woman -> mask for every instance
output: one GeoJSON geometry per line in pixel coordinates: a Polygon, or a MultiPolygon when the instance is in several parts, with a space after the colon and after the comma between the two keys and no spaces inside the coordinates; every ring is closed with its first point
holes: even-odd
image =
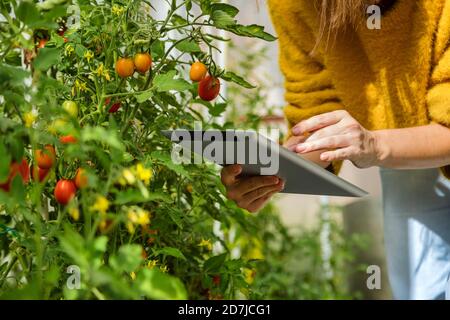
{"type": "MultiPolygon", "coordinates": [[[[450,12],[450,0],[269,0],[271,15],[278,34],[280,47],[280,65],[286,79],[286,98],[288,105],[284,111],[291,131],[285,146],[337,173],[343,160],[349,160],[359,168],[380,166],[384,198],[385,238],[390,282],[395,299],[443,299],[450,273],[450,182],[445,176],[450,177],[450,12]],[[381,29],[368,29],[367,24],[366,7],[374,4],[381,8],[381,29]]],[[[282,190],[284,182],[276,177],[240,178],[240,166],[230,166],[223,169],[222,180],[227,189],[229,198],[243,208],[253,212],[258,210],[276,193],[282,190]]]]}

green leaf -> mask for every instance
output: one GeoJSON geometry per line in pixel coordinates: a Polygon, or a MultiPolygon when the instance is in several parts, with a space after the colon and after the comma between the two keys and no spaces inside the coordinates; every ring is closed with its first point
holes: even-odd
{"type": "Polygon", "coordinates": [[[232,25],[224,27],[223,29],[233,33],[239,36],[258,38],[262,39],[266,41],[274,41],[278,38],[264,31],[264,27],[257,25],[250,25],[246,26],[237,24],[236,25],[232,25]]]}
{"type": "Polygon", "coordinates": [[[4,64],[0,64],[0,89],[3,85],[10,84],[16,86],[22,85],[25,78],[31,75],[30,74],[29,72],[24,70],[20,67],[15,67],[4,64]]]}
{"type": "Polygon", "coordinates": [[[254,86],[248,82],[243,78],[240,76],[239,76],[232,72],[225,72],[225,73],[221,75],[221,78],[229,82],[233,82],[245,88],[252,89],[257,87],[255,86],[254,86]]]}
{"type": "Polygon", "coordinates": [[[162,92],[174,90],[177,91],[183,91],[190,90],[192,86],[192,85],[183,79],[173,79],[176,75],[176,71],[172,70],[165,74],[160,74],[155,77],[154,82],[153,84],[157,91],[162,92]]]}
{"type": "Polygon", "coordinates": [[[178,14],[174,14],[171,19],[172,24],[177,25],[183,25],[187,24],[187,20],[179,15],[178,14]]]}
{"type": "Polygon", "coordinates": [[[0,160],[1,158],[0,165],[0,183],[4,183],[8,179],[9,173],[10,164],[11,160],[11,156],[8,152],[3,142],[0,142],[0,160]]]}
{"type": "Polygon", "coordinates": [[[82,140],[87,141],[98,141],[106,144],[116,149],[120,150],[124,150],[124,147],[120,140],[115,131],[107,130],[101,127],[87,127],[82,130],[82,140]]]}
{"type": "Polygon", "coordinates": [[[211,12],[218,11],[222,11],[226,13],[231,17],[233,18],[239,13],[239,9],[231,5],[223,3],[213,3],[210,8],[211,12]]]}
{"type": "Polygon", "coordinates": [[[156,269],[142,269],[137,275],[136,281],[134,282],[136,286],[140,293],[150,299],[169,300],[182,300],[187,299],[187,292],[185,287],[181,281],[177,278],[167,274],[165,274],[156,269]]]}
{"type": "Polygon", "coordinates": [[[82,268],[89,266],[89,261],[87,258],[87,253],[85,247],[85,242],[81,235],[73,231],[70,227],[66,226],[61,234],[59,238],[59,243],[61,248],[63,252],[69,256],[72,260],[73,264],[77,264],[82,268]]]}
{"type": "Polygon", "coordinates": [[[139,190],[129,189],[118,194],[114,203],[118,205],[129,204],[145,203],[153,201],[168,202],[172,202],[171,198],[167,194],[155,192],[151,192],[146,198],[139,190]]]}
{"type": "Polygon", "coordinates": [[[60,48],[44,48],[40,49],[38,54],[33,63],[34,67],[37,69],[44,71],[48,70],[50,67],[58,63],[60,59],[60,48]]]}
{"type": "Polygon", "coordinates": [[[110,258],[110,264],[115,270],[127,272],[131,272],[136,270],[139,266],[142,261],[142,246],[135,244],[127,244],[129,245],[124,245],[120,247],[117,253],[110,258]]]}
{"type": "Polygon", "coordinates": [[[30,1],[22,1],[16,10],[16,17],[25,24],[29,26],[32,26],[40,20],[40,15],[38,10],[34,3],[30,1]]]}
{"type": "Polygon", "coordinates": [[[156,40],[152,43],[151,48],[152,58],[157,59],[163,56],[165,51],[165,46],[164,42],[159,40],[156,40]]]}
{"type": "Polygon", "coordinates": [[[211,104],[208,110],[211,115],[212,116],[217,117],[221,115],[226,109],[227,107],[227,103],[218,103],[214,104],[211,104]]]}
{"type": "Polygon", "coordinates": [[[93,243],[93,247],[95,250],[96,251],[101,252],[105,252],[107,248],[108,238],[107,236],[101,236],[97,238],[96,238],[93,243]]]}
{"type": "Polygon", "coordinates": [[[214,24],[217,28],[223,28],[230,27],[236,24],[236,20],[231,16],[225,12],[223,11],[218,10],[211,13],[211,19],[213,20],[214,24]]]}
{"type": "Polygon", "coordinates": [[[220,255],[214,256],[205,261],[203,268],[204,268],[205,272],[217,272],[224,263],[226,259],[227,255],[227,253],[225,253],[220,255]]]}
{"type": "Polygon", "coordinates": [[[201,52],[201,50],[198,44],[194,41],[187,39],[186,39],[177,44],[176,47],[179,51],[189,53],[197,52],[201,52]]]}
{"type": "Polygon", "coordinates": [[[167,247],[160,249],[153,252],[154,255],[166,255],[175,257],[186,261],[187,259],[179,249],[171,247],[167,247]]]}
{"type": "Polygon", "coordinates": [[[200,0],[200,7],[202,11],[202,13],[206,15],[210,14],[211,10],[211,0],[200,0]]]}
{"type": "Polygon", "coordinates": [[[151,158],[158,160],[164,165],[168,168],[180,175],[186,177],[190,177],[190,175],[188,171],[180,164],[175,164],[170,157],[169,154],[165,153],[161,151],[155,151],[151,153],[151,158]]]}
{"type": "Polygon", "coordinates": [[[137,95],[136,94],[136,99],[138,103],[142,103],[149,100],[153,95],[154,94],[152,89],[150,89],[148,90],[143,92],[137,95]]]}

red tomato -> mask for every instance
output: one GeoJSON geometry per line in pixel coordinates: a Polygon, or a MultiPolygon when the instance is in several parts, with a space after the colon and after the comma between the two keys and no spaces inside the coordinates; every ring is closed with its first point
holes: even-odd
{"type": "Polygon", "coordinates": [[[74,197],[76,192],[76,187],[72,180],[66,180],[62,179],[57,182],[54,192],[54,195],[57,202],[63,205],[65,205],[69,203],[74,197]]]}
{"type": "Polygon", "coordinates": [[[120,78],[124,78],[132,76],[135,68],[133,60],[128,58],[119,58],[116,63],[115,69],[120,78]]]}
{"type": "Polygon", "coordinates": [[[63,144],[73,144],[77,143],[77,139],[73,136],[71,135],[67,135],[65,136],[61,136],[59,139],[59,141],[63,144]]]}
{"type": "Polygon", "coordinates": [[[110,113],[115,113],[119,110],[121,106],[121,102],[119,101],[117,102],[116,102],[112,105],[108,111],[110,113]]]}
{"type": "Polygon", "coordinates": [[[198,93],[201,99],[205,101],[211,101],[215,99],[219,94],[220,90],[220,83],[219,79],[209,76],[208,76],[199,82],[198,91],[198,93]]]}
{"type": "Polygon", "coordinates": [[[9,175],[6,181],[5,182],[0,184],[0,189],[3,189],[4,191],[9,192],[11,183],[16,175],[19,174],[21,175],[23,183],[28,183],[29,181],[30,176],[30,172],[28,164],[26,160],[27,159],[23,159],[20,164],[16,162],[12,162],[10,165],[10,170],[9,175]]]}
{"type": "Polygon", "coordinates": [[[213,282],[216,286],[220,285],[221,279],[220,275],[216,275],[214,276],[213,277],[213,282]]]}
{"type": "Polygon", "coordinates": [[[31,168],[33,180],[41,182],[44,182],[46,179],[50,171],[50,169],[43,169],[39,167],[35,166],[35,167],[32,166],[31,168]]]}
{"type": "Polygon", "coordinates": [[[76,187],[79,189],[85,188],[88,184],[88,178],[83,168],[79,168],[76,173],[74,180],[76,187]]]}
{"type": "Polygon", "coordinates": [[[135,55],[134,60],[134,64],[137,71],[141,73],[145,73],[150,69],[152,62],[152,58],[150,54],[148,53],[139,53],[135,55]]]}
{"type": "Polygon", "coordinates": [[[56,153],[54,147],[50,145],[46,145],[43,149],[39,149],[35,151],[35,160],[38,167],[44,169],[48,169],[52,167],[56,159],[56,153]]]}

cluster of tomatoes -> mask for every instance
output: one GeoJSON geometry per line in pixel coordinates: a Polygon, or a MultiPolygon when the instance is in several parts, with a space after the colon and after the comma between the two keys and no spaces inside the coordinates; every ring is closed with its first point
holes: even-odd
{"type": "MultiPolygon", "coordinates": [[[[10,191],[11,184],[14,179],[19,173],[24,184],[28,183],[30,180],[30,172],[32,172],[31,176],[33,180],[44,183],[48,180],[50,172],[56,163],[56,153],[55,148],[51,145],[47,145],[40,149],[36,150],[34,153],[34,166],[29,166],[27,160],[23,158],[20,163],[12,162],[10,165],[9,175],[6,182],[0,184],[0,188],[6,192],[10,191]]],[[[69,203],[71,199],[75,197],[77,189],[85,188],[88,184],[88,179],[85,171],[83,168],[79,168],[76,173],[74,179],[61,179],[57,182],[54,191],[55,200],[60,204],[65,205],[69,203]]]]}
{"type": "Polygon", "coordinates": [[[152,62],[152,56],[148,53],[137,53],[133,59],[129,58],[119,58],[116,63],[115,69],[120,78],[125,78],[130,77],[137,71],[142,74],[144,74],[150,70],[152,62]]]}
{"type": "MultiPolygon", "coordinates": [[[[198,94],[201,99],[205,101],[212,101],[219,95],[221,87],[219,79],[208,74],[207,66],[201,62],[196,62],[191,65],[190,72],[190,79],[195,82],[198,82],[198,94]]],[[[115,68],[118,75],[123,79],[132,76],[136,70],[143,75],[150,70],[152,63],[152,56],[148,53],[137,53],[132,60],[132,58],[119,58],[116,63],[115,68]]],[[[110,113],[116,112],[120,107],[120,103],[115,103],[109,110],[110,113]]],[[[107,106],[110,101],[106,101],[107,106]]]]}
{"type": "Polygon", "coordinates": [[[215,99],[219,95],[220,91],[220,83],[219,79],[207,74],[208,72],[206,66],[201,62],[196,62],[191,65],[190,74],[190,79],[195,82],[198,82],[198,94],[201,99],[205,101],[211,101],[215,99]]]}

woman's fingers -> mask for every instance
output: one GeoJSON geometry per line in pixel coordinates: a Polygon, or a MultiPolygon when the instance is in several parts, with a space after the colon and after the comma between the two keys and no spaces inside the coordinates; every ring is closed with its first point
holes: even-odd
{"type": "Polygon", "coordinates": [[[280,180],[276,185],[273,185],[259,188],[243,195],[241,199],[237,202],[240,207],[248,208],[249,205],[255,201],[268,195],[279,192],[283,189],[284,185],[284,182],[280,180]]]}
{"type": "Polygon", "coordinates": [[[297,146],[295,150],[298,153],[307,153],[320,150],[334,149],[339,148],[348,147],[351,143],[351,138],[347,135],[338,135],[324,138],[314,141],[304,143],[297,146]]]}
{"type": "Polygon", "coordinates": [[[271,198],[274,195],[280,191],[273,191],[265,196],[254,201],[248,205],[247,210],[254,213],[255,212],[259,211],[271,198]]]}
{"type": "Polygon", "coordinates": [[[305,142],[309,142],[318,140],[324,138],[339,135],[344,133],[345,129],[341,124],[343,122],[339,122],[339,123],[320,129],[316,131],[309,136],[305,142]]]}
{"type": "Polygon", "coordinates": [[[295,135],[304,135],[311,132],[318,130],[325,127],[333,125],[337,123],[347,116],[349,114],[343,110],[338,110],[340,111],[335,111],[314,116],[306,120],[302,121],[292,128],[292,133],[295,135]]]}
{"type": "Polygon", "coordinates": [[[244,195],[255,190],[266,187],[271,186],[277,185],[280,181],[279,177],[273,176],[254,176],[256,177],[251,177],[244,179],[243,179],[237,183],[236,188],[244,195]]]}
{"type": "Polygon", "coordinates": [[[236,164],[237,165],[232,165],[226,166],[222,169],[221,174],[221,180],[223,184],[227,187],[232,185],[236,183],[237,181],[237,176],[242,172],[242,168],[240,165],[236,164]]]}
{"type": "Polygon", "coordinates": [[[322,161],[327,161],[329,162],[334,161],[345,160],[350,159],[353,155],[357,153],[357,148],[353,147],[349,147],[341,149],[340,149],[333,151],[329,151],[322,153],[320,157],[322,161]]]}
{"type": "Polygon", "coordinates": [[[283,145],[283,146],[291,151],[294,151],[295,147],[300,143],[305,142],[306,139],[308,139],[304,136],[291,136],[283,145]]]}

